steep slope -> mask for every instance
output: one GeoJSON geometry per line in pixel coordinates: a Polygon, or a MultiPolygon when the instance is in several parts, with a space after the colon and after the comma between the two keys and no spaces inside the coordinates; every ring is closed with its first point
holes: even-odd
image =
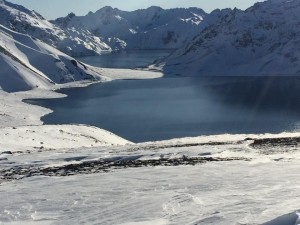
{"type": "Polygon", "coordinates": [[[82,64],[74,59],[46,44],[27,35],[13,31],[1,25],[0,26],[0,88],[7,92],[27,90],[38,87],[41,88],[48,88],[55,83],[64,83],[72,81],[87,79],[97,79],[101,77],[98,74],[90,70],[87,66],[82,64]]]}
{"type": "Polygon", "coordinates": [[[101,53],[103,51],[109,51],[111,50],[109,46],[100,40],[100,38],[93,36],[89,31],[79,28],[75,30],[75,28],[70,28],[62,30],[43,18],[42,16],[34,11],[29,10],[23,7],[24,6],[17,5],[1,0],[0,3],[0,24],[1,24],[11,29],[19,32],[28,34],[49,44],[68,54],[76,56],[81,55],[88,55],[101,53]]]}
{"type": "MultiPolygon", "coordinates": [[[[223,12],[216,22],[202,31],[191,43],[177,51],[164,62],[161,65],[166,73],[191,76],[204,75],[300,75],[300,1],[296,0],[271,0],[261,3],[257,3],[252,7],[244,11],[235,9],[223,12]]],[[[220,13],[218,11],[214,11],[212,14],[220,13]]]]}
{"type": "Polygon", "coordinates": [[[139,49],[178,48],[189,41],[204,28],[207,24],[202,22],[207,15],[202,9],[194,8],[182,9],[182,8],[166,10],[154,6],[147,9],[138,10],[131,12],[124,11],[110,7],[105,7],[93,13],[91,12],[85,16],[76,16],[72,14],[64,18],[59,18],[52,22],[63,29],[74,27],[77,29],[81,27],[88,30],[94,35],[103,37],[114,48],[139,49]]]}

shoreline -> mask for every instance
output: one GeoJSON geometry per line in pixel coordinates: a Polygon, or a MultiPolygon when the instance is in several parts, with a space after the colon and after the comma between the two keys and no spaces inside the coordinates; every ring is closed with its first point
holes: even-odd
{"type": "MultiPolygon", "coordinates": [[[[42,147],[42,149],[51,149],[52,143],[61,138],[58,134],[50,140],[45,139],[48,134],[45,130],[49,128],[59,130],[69,129],[69,136],[64,136],[61,140],[74,136],[82,136],[75,142],[70,142],[70,148],[83,147],[94,147],[106,145],[133,144],[132,142],[125,140],[121,137],[115,142],[105,141],[118,136],[104,130],[99,127],[83,124],[71,124],[49,125],[45,125],[42,120],[43,117],[53,112],[52,110],[38,105],[27,103],[26,100],[63,98],[68,96],[57,91],[64,89],[81,88],[96,84],[117,80],[136,79],[134,80],[161,78],[162,74],[157,72],[149,71],[126,69],[116,69],[94,68],[92,69],[100,73],[103,79],[94,81],[78,81],[70,83],[54,85],[48,89],[34,89],[29,91],[10,93],[0,91],[0,96],[3,95],[2,105],[5,105],[0,112],[0,130],[4,131],[6,129],[12,128],[8,133],[8,137],[14,131],[15,135],[21,136],[23,135],[29,138],[28,132],[39,132],[44,134],[39,137],[41,140],[21,145],[11,147],[17,150],[11,150],[14,152],[21,152],[23,147],[24,150],[36,150],[42,147]],[[80,134],[77,130],[84,132],[91,129],[96,133],[108,134],[104,138],[95,142],[96,136],[90,139],[85,136],[80,134]],[[83,145],[78,145],[78,141],[84,143],[83,145]],[[20,130],[20,133],[16,134],[15,130],[20,130]],[[26,127],[27,133],[23,131],[26,127]],[[142,74],[147,76],[141,77],[142,74]],[[48,141],[47,145],[43,144],[48,141]]],[[[180,142],[192,144],[196,142],[201,142],[209,140],[219,140],[234,139],[238,138],[239,140],[248,139],[252,139],[269,138],[273,139],[287,137],[295,138],[300,136],[300,133],[294,132],[282,132],[271,134],[231,134],[209,135],[204,135],[196,137],[188,137],[176,138],[168,140],[157,141],[138,143],[140,145],[151,145],[155,144],[164,145],[170,145],[170,143],[180,143],[180,142]]],[[[6,151],[11,151],[9,145],[5,144],[6,140],[0,141],[0,153],[6,151]]],[[[12,140],[18,137],[11,136],[12,140]]],[[[65,148],[69,147],[64,145],[65,148]]]]}
{"type": "MultiPolygon", "coordinates": [[[[15,217],[3,213],[2,217],[10,224],[40,224],[43,219],[52,224],[58,221],[63,223],[75,218],[87,208],[82,202],[89,202],[91,207],[90,215],[93,215],[95,207],[102,209],[103,203],[126,219],[129,213],[123,210],[133,205],[151,206],[148,211],[154,212],[149,216],[134,208],[132,215],[139,213],[143,224],[150,224],[159,221],[172,222],[172,217],[161,217],[161,208],[172,203],[176,206],[185,203],[184,213],[193,213],[196,206],[196,213],[183,218],[180,223],[198,221],[201,215],[207,216],[219,214],[223,217],[242,222],[249,217],[252,224],[261,224],[286,213],[293,212],[283,218],[297,217],[298,201],[297,194],[300,153],[297,149],[300,144],[300,133],[260,134],[227,134],[180,138],[168,140],[134,144],[102,129],[86,125],[42,125],[41,116],[51,113],[50,109],[22,102],[30,97],[61,98],[67,96],[55,91],[61,89],[61,84],[60,88],[48,90],[37,89],[25,92],[13,93],[0,92],[0,162],[1,166],[0,191],[6,194],[2,202],[3,208],[13,215],[20,212],[20,207],[30,207],[29,211],[23,211],[15,217]],[[232,202],[245,206],[247,210],[240,212],[233,206],[224,211],[224,204],[228,205],[232,202]],[[110,196],[101,201],[94,201],[100,196],[110,196]],[[258,214],[250,211],[257,208],[264,213],[258,214]],[[292,201],[285,197],[287,190],[290,194],[292,201]],[[208,208],[207,213],[202,214],[203,206],[208,208]],[[70,204],[75,208],[69,215],[70,204]],[[76,204],[73,197],[81,197],[76,204]],[[120,209],[118,201],[122,202],[120,209]],[[127,199],[134,193],[133,198],[127,199]],[[224,187],[225,192],[219,190],[224,187]],[[239,217],[235,217],[238,211],[239,217]]],[[[106,218],[105,210],[98,210],[96,219],[106,218]]],[[[75,83],[73,88],[95,84],[95,81],[88,84],[75,83]]],[[[130,214],[127,221],[137,221],[130,214]]],[[[114,222],[115,214],[111,214],[110,220],[114,222]]],[[[215,223],[222,221],[216,217],[215,223]]],[[[181,210],[175,213],[180,216],[181,210]]],[[[72,84],[65,88],[71,88],[72,84]]]]}
{"type": "Polygon", "coordinates": [[[4,91],[0,91],[1,98],[0,103],[2,106],[0,110],[0,131],[4,134],[0,141],[0,153],[6,151],[19,152],[31,151],[41,149],[45,150],[50,149],[57,141],[66,142],[67,139],[74,139],[74,135],[78,139],[68,142],[70,146],[62,145],[66,148],[107,146],[115,145],[134,144],[110,132],[97,127],[87,125],[79,124],[44,125],[41,118],[46,115],[53,112],[52,110],[41,106],[26,103],[26,100],[35,99],[44,99],[63,98],[68,96],[57,91],[61,89],[80,88],[99,83],[123,79],[151,79],[163,77],[161,73],[149,71],[125,69],[109,69],[92,67],[91,69],[100,74],[102,79],[91,81],[78,81],[70,83],[53,85],[47,89],[33,89],[28,91],[14,92],[9,93],[4,91]],[[53,130],[67,130],[64,134],[58,133],[54,136],[50,136],[53,130]],[[17,140],[21,138],[23,141],[7,144],[11,140],[17,140]],[[38,140],[30,137],[33,133],[38,134],[38,140]],[[98,134],[94,136],[85,135],[86,132],[98,134]],[[33,139],[30,141],[25,141],[26,137],[28,139],[33,139]]]}

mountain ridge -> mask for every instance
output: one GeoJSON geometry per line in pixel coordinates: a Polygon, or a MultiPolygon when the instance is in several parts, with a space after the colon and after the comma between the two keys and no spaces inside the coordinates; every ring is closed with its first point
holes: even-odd
{"type": "Polygon", "coordinates": [[[166,48],[172,49],[177,48],[188,42],[196,34],[204,27],[201,23],[207,14],[201,9],[195,7],[187,8],[165,9],[155,6],[150,7],[146,9],[141,9],[130,12],[107,6],[94,12],[90,12],[84,16],[76,16],[73,12],[66,17],[62,17],[50,22],[63,29],[73,27],[77,28],[82,27],[96,36],[101,36],[113,49],[162,49],[166,48]],[[110,40],[114,38],[124,44],[117,46],[112,44],[110,45],[110,40]]]}
{"type": "Polygon", "coordinates": [[[214,10],[209,15],[201,9],[193,7],[185,9],[179,8],[165,10],[156,6],[129,12],[107,6],[83,16],[77,16],[73,13],[50,22],[37,13],[20,6],[12,4],[2,0],[0,7],[0,23],[8,28],[22,33],[26,33],[33,37],[41,40],[46,39],[48,44],[70,55],[78,56],[100,54],[103,50],[107,51],[125,49],[178,49],[170,56],[155,66],[160,69],[167,75],[172,74],[191,76],[204,75],[300,75],[300,68],[299,63],[300,53],[300,17],[298,12],[300,8],[300,2],[296,0],[271,0],[257,3],[245,10],[233,9],[214,10]]]}
{"type": "Polygon", "coordinates": [[[270,0],[261,3],[257,3],[251,7],[244,11],[236,9],[226,12],[218,18],[216,22],[206,28],[190,43],[175,52],[163,62],[159,66],[163,67],[163,71],[168,74],[174,74],[192,76],[203,75],[207,76],[212,75],[235,75],[239,76],[246,75],[300,75],[300,50],[299,46],[300,42],[300,18],[299,14],[300,6],[300,2],[294,0],[290,1],[284,0],[270,0]]]}

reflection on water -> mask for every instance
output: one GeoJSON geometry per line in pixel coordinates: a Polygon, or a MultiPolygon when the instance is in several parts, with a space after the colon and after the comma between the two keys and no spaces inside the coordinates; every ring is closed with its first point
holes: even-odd
{"type": "Polygon", "coordinates": [[[34,103],[53,109],[54,113],[42,118],[46,124],[79,123],[94,125],[110,131],[130,140],[137,142],[155,140],[160,140],[178,137],[228,133],[276,133],[284,131],[292,131],[298,126],[300,119],[300,78],[286,77],[288,78],[272,77],[267,78],[243,77],[205,77],[201,78],[167,78],[151,80],[135,80],[117,81],[101,84],[97,84],[86,88],[63,90],[70,97],[61,99],[34,101],[34,103]]]}

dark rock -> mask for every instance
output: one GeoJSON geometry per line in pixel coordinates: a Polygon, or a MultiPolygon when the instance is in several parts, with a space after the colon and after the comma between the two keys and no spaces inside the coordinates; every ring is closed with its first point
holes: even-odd
{"type": "Polygon", "coordinates": [[[0,154],[1,155],[7,154],[11,155],[14,154],[10,151],[5,151],[1,153],[0,154]]]}

